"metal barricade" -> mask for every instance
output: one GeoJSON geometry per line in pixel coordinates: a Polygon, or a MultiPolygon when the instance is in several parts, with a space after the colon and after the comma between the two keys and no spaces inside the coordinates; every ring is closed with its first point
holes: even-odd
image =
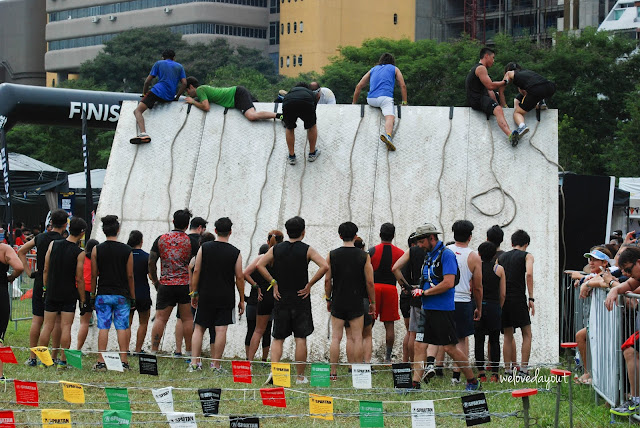
{"type": "MultiPolygon", "coordinates": [[[[640,295],[636,294],[628,293],[623,296],[619,296],[618,305],[623,313],[621,319],[621,337],[620,344],[623,346],[618,346],[618,350],[620,357],[620,376],[619,387],[620,401],[624,402],[633,397],[637,398],[640,394],[640,372],[638,369],[638,338],[636,335],[639,329],[639,318],[638,306],[640,299],[640,295]]],[[[632,416],[637,420],[640,420],[640,415],[636,414],[632,416]]]]}
{"type": "Polygon", "coordinates": [[[561,284],[560,309],[561,324],[560,339],[560,343],[567,342],[574,342],[576,337],[576,333],[587,325],[587,320],[589,316],[591,297],[584,299],[580,299],[579,294],[579,288],[574,286],[574,281],[571,277],[571,273],[565,273],[561,284]]]}
{"type": "MultiPolygon", "coordinates": [[[[15,322],[15,328],[17,331],[18,325],[18,321],[32,319],[32,302],[31,298],[34,280],[23,273],[14,282],[9,284],[10,308],[10,321],[15,322]]],[[[35,271],[35,255],[29,254],[27,256],[27,260],[31,269],[35,271]]]]}

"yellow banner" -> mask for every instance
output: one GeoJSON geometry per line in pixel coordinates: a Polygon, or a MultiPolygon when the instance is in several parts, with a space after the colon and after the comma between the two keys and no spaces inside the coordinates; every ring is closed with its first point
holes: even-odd
{"type": "Polygon", "coordinates": [[[48,348],[46,347],[34,347],[30,349],[32,350],[45,366],[51,366],[53,365],[53,361],[48,348]]]}
{"type": "Polygon", "coordinates": [[[70,410],[52,409],[43,409],[41,412],[42,426],[53,426],[57,427],[70,428],[72,427],[70,415],[70,410]]]}
{"type": "Polygon", "coordinates": [[[82,385],[75,383],[61,381],[62,386],[63,390],[63,395],[65,400],[70,403],[85,404],[85,397],[83,387],[82,385]]]}
{"type": "Polygon", "coordinates": [[[290,376],[291,372],[291,367],[289,363],[271,363],[271,367],[272,373],[273,384],[277,386],[287,387],[291,386],[290,376]]]}
{"type": "Polygon", "coordinates": [[[309,394],[309,405],[310,413],[312,418],[317,418],[327,420],[333,420],[333,398],[328,396],[321,396],[313,394],[309,394]]]}

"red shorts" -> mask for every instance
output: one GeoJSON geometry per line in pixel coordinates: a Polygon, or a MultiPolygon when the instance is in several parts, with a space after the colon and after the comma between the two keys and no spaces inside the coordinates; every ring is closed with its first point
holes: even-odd
{"type": "Polygon", "coordinates": [[[397,289],[395,285],[375,283],[376,318],[376,320],[379,316],[381,322],[395,321],[400,319],[399,308],[399,298],[397,289]]]}
{"type": "Polygon", "coordinates": [[[628,348],[633,347],[638,350],[638,341],[640,338],[640,332],[637,331],[629,337],[621,346],[621,350],[624,350],[628,348]]]}

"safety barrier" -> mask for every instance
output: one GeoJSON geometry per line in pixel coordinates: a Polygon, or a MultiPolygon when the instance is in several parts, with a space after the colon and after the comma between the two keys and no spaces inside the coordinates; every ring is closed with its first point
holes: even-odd
{"type": "MultiPolygon", "coordinates": [[[[634,347],[633,341],[629,346],[627,350],[623,350],[618,346],[617,351],[619,356],[618,360],[620,369],[619,386],[620,401],[624,402],[633,397],[638,397],[640,394],[640,373],[638,370],[638,349],[634,347]],[[634,365],[635,369],[628,370],[630,365],[634,365]]],[[[622,347],[627,347],[625,342],[639,330],[638,321],[638,304],[640,300],[640,295],[629,293],[620,297],[618,301],[618,305],[621,311],[625,312],[625,316],[622,319],[621,343],[626,345],[622,347]]],[[[633,416],[636,420],[640,420],[640,415],[636,412],[633,416]]]]}
{"type": "MultiPolygon", "coordinates": [[[[23,273],[14,282],[9,284],[10,308],[10,321],[14,322],[16,331],[18,327],[18,321],[32,319],[32,309],[31,300],[34,280],[23,273]]],[[[27,260],[31,269],[35,271],[35,254],[27,254],[27,260]]]]}

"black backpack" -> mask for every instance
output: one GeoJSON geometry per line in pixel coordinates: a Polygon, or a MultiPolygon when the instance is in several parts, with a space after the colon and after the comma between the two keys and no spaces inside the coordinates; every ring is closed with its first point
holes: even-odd
{"type": "MultiPolygon", "coordinates": [[[[437,252],[436,258],[432,259],[429,256],[429,252],[425,257],[421,272],[423,272],[426,267],[432,268],[433,278],[437,280],[439,284],[444,278],[442,264],[441,265],[442,257],[444,251],[452,251],[444,246],[437,252]]],[[[454,286],[459,284],[460,279],[460,270],[456,263],[456,273],[454,281],[454,286]]],[[[424,278],[424,273],[423,273],[421,277],[420,285],[422,289],[424,284],[424,283],[428,281],[424,278]]]]}

